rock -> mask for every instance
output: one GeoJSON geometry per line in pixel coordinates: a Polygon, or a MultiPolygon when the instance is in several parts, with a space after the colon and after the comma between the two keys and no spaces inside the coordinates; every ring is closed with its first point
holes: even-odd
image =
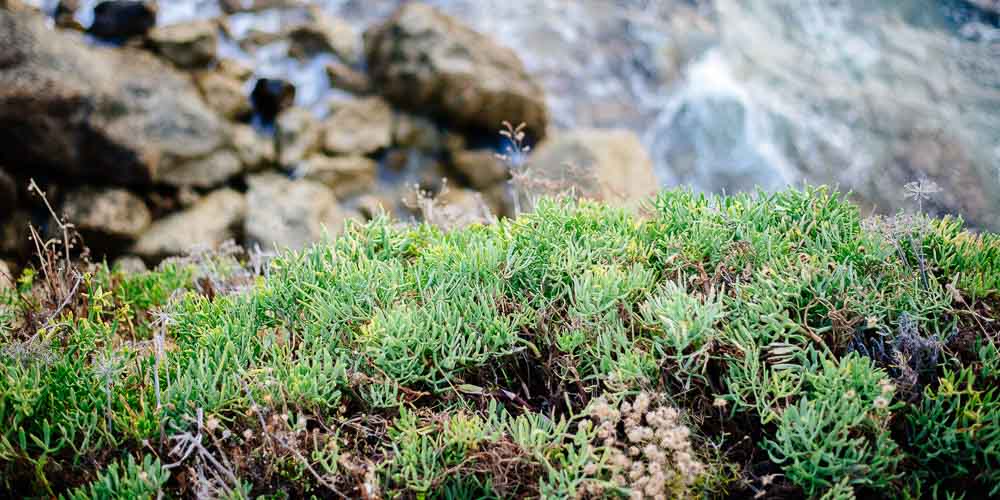
{"type": "Polygon", "coordinates": [[[242,172],[242,162],[234,151],[226,149],[214,152],[205,157],[187,161],[162,172],[158,177],[159,182],[176,187],[186,187],[209,188],[219,186],[242,172]]]}
{"type": "Polygon", "coordinates": [[[0,10],[0,117],[0,130],[5,130],[5,146],[0,149],[0,163],[27,168],[44,168],[66,179],[86,177],[122,184],[149,183],[155,181],[159,172],[190,159],[204,157],[225,146],[227,138],[224,124],[216,114],[208,110],[188,76],[143,51],[127,48],[93,47],[80,33],[50,29],[40,16],[0,10]]]}
{"type": "Polygon", "coordinates": [[[17,205],[18,191],[17,183],[13,177],[2,168],[0,168],[0,220],[6,219],[8,214],[12,212],[17,205]]]}
{"type": "Polygon", "coordinates": [[[101,250],[124,242],[131,243],[150,225],[152,218],[150,211],[141,198],[125,189],[111,188],[84,187],[68,193],[62,205],[62,211],[67,222],[72,223],[82,234],[86,243],[90,246],[100,243],[101,250]],[[114,240],[110,245],[102,240],[114,240]]]}
{"type": "Polygon", "coordinates": [[[447,189],[434,199],[434,207],[432,211],[422,211],[422,215],[427,222],[448,230],[456,229],[468,226],[472,224],[489,224],[495,220],[493,214],[480,193],[467,189],[447,189]]]}
{"type": "Polygon", "coordinates": [[[240,121],[249,117],[254,112],[250,101],[244,92],[242,81],[230,77],[220,72],[210,70],[196,75],[195,80],[207,104],[224,117],[230,120],[240,121]]]}
{"type": "Polygon", "coordinates": [[[883,209],[887,207],[907,207],[912,211],[919,209],[930,215],[940,217],[958,212],[967,220],[978,221],[990,220],[992,214],[989,212],[991,201],[990,185],[977,175],[975,167],[959,140],[942,131],[916,128],[903,134],[888,158],[880,161],[884,168],[872,169],[866,174],[866,183],[858,191],[865,196],[858,196],[858,201],[883,209]],[[918,206],[912,199],[907,199],[905,185],[924,178],[937,184],[940,191],[933,194],[918,206]]]}
{"type": "Polygon", "coordinates": [[[246,214],[246,201],[243,195],[231,189],[224,188],[207,195],[192,207],[155,221],[143,234],[132,248],[132,252],[149,261],[154,261],[168,256],[184,254],[192,248],[201,245],[215,247],[227,240],[234,239],[238,236],[246,214]]]}
{"type": "Polygon", "coordinates": [[[362,48],[360,38],[351,25],[345,20],[325,14],[322,10],[315,8],[309,10],[309,22],[292,28],[287,32],[287,37],[290,42],[288,52],[291,57],[302,59],[320,53],[332,53],[349,65],[354,65],[360,63],[362,56],[362,48]]]}
{"type": "Polygon", "coordinates": [[[393,214],[399,202],[383,195],[371,194],[365,194],[357,198],[354,202],[354,206],[365,220],[371,220],[382,214],[393,214]]]}
{"type": "Polygon", "coordinates": [[[161,56],[178,66],[184,68],[204,67],[213,62],[216,56],[218,41],[217,25],[213,21],[207,20],[170,25],[155,28],[149,34],[149,41],[161,56]]]}
{"type": "Polygon", "coordinates": [[[504,119],[515,123],[525,122],[532,136],[541,138],[549,122],[543,89],[528,75],[516,52],[497,44],[487,36],[476,32],[435,8],[416,2],[408,2],[383,24],[374,27],[365,33],[365,51],[370,74],[375,87],[396,104],[423,112],[432,111],[462,125],[468,125],[492,131],[498,129],[504,119]]]}
{"type": "Polygon", "coordinates": [[[496,157],[496,153],[491,150],[474,150],[472,151],[460,151],[452,156],[453,167],[466,179],[473,188],[483,190],[495,184],[506,181],[508,177],[508,169],[506,164],[496,157]]]}
{"type": "Polygon", "coordinates": [[[236,153],[245,171],[253,172],[265,167],[274,163],[276,158],[274,140],[270,137],[266,137],[257,132],[252,126],[236,123],[233,127],[233,142],[236,153]]]}
{"type": "Polygon", "coordinates": [[[323,124],[324,135],[323,142],[324,150],[332,154],[370,154],[391,145],[393,121],[392,110],[385,101],[377,97],[369,97],[338,103],[323,124]]]}
{"type": "Polygon", "coordinates": [[[332,87],[338,88],[357,95],[364,95],[371,92],[371,82],[366,74],[355,70],[344,64],[337,62],[331,62],[324,67],[332,87]]]}
{"type": "Polygon", "coordinates": [[[650,158],[634,133],[622,130],[580,129],[548,139],[540,145],[528,159],[525,179],[518,184],[530,198],[535,196],[560,194],[572,192],[576,197],[592,199],[623,206],[634,207],[658,191],[659,187],[650,158]]]}
{"type": "Polygon", "coordinates": [[[92,25],[88,28],[88,32],[101,39],[119,40],[146,35],[156,24],[156,12],[154,6],[143,1],[123,0],[110,0],[101,2],[94,7],[92,25]]]}
{"type": "Polygon", "coordinates": [[[275,124],[278,158],[280,165],[289,168],[294,167],[316,149],[319,145],[321,130],[321,126],[311,112],[303,108],[291,108],[279,116],[275,124]]]}
{"type": "Polygon", "coordinates": [[[116,259],[112,265],[112,269],[116,269],[128,275],[132,275],[142,273],[148,271],[148,268],[145,263],[140,257],[133,255],[126,255],[116,259]]]}
{"type": "Polygon", "coordinates": [[[334,235],[343,229],[346,213],[340,208],[332,191],[321,184],[306,180],[292,180],[274,173],[264,173],[252,176],[248,180],[249,189],[247,196],[249,210],[245,225],[245,231],[248,245],[259,244],[264,250],[278,247],[299,250],[314,242],[321,240],[325,230],[334,235]]]}
{"type": "Polygon", "coordinates": [[[318,182],[330,188],[338,199],[342,199],[361,194],[372,189],[376,183],[377,162],[361,155],[334,157],[318,154],[309,157],[304,163],[299,173],[306,179],[318,182]]]}
{"type": "Polygon", "coordinates": [[[444,141],[443,134],[433,122],[425,117],[403,113],[397,113],[392,134],[392,141],[394,146],[417,149],[429,153],[436,153],[442,149],[444,141]]]}
{"type": "Polygon", "coordinates": [[[513,198],[510,185],[507,183],[500,183],[494,185],[486,190],[482,191],[483,198],[494,215],[511,218],[515,217],[513,198]]]}
{"type": "Polygon", "coordinates": [[[294,104],[296,91],[294,85],[286,80],[267,78],[260,78],[256,83],[251,93],[251,101],[255,110],[265,123],[272,123],[279,113],[289,108],[294,104]]]}

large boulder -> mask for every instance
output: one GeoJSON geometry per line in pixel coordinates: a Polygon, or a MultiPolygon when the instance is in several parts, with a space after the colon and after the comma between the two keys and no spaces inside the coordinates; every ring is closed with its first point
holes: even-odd
{"type": "Polygon", "coordinates": [[[365,33],[365,49],[369,70],[376,88],[396,104],[423,112],[433,112],[460,124],[491,130],[499,129],[504,119],[514,123],[525,122],[533,136],[542,136],[549,121],[543,90],[527,73],[521,61],[513,50],[499,45],[487,36],[473,30],[435,8],[416,2],[408,2],[386,21],[365,33]]]}
{"type": "Polygon", "coordinates": [[[264,173],[249,177],[248,182],[249,188],[247,199],[249,208],[245,224],[245,233],[248,245],[259,244],[263,249],[281,248],[300,249],[323,238],[324,231],[334,234],[342,229],[347,215],[339,206],[333,192],[322,184],[306,180],[293,180],[275,173],[264,173]]]}
{"type": "Polygon", "coordinates": [[[246,212],[246,201],[244,195],[228,188],[224,188],[211,193],[200,200],[191,207],[156,221],[145,231],[132,248],[132,253],[153,261],[170,256],[183,254],[195,247],[204,246],[215,247],[230,239],[236,239],[239,235],[246,212]]]}
{"type": "Polygon", "coordinates": [[[368,97],[334,104],[332,112],[323,125],[323,146],[325,151],[332,154],[370,154],[389,146],[392,142],[393,116],[391,108],[383,99],[376,97],[368,97]]]}
{"type": "Polygon", "coordinates": [[[121,184],[154,183],[163,173],[188,161],[205,157],[226,146],[228,137],[224,123],[205,106],[190,78],[145,52],[127,48],[94,47],[80,33],[51,30],[42,17],[25,13],[0,10],[0,130],[4,130],[5,146],[0,149],[0,163],[26,168],[43,167],[64,177],[89,177],[121,184]]]}
{"type": "Polygon", "coordinates": [[[659,186],[650,158],[634,133],[621,130],[582,129],[565,133],[549,139],[542,143],[529,158],[526,170],[515,184],[529,200],[538,196],[562,194],[571,194],[577,197],[603,201],[632,208],[658,191],[659,186]]]}

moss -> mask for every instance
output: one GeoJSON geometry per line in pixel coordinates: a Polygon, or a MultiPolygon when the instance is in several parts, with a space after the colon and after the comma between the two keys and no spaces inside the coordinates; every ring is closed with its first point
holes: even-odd
{"type": "MultiPolygon", "coordinates": [[[[629,453],[627,422],[593,414],[655,393],[673,428],[685,428],[684,464],[698,464],[696,482],[664,474],[647,490],[688,496],[799,495],[847,498],[857,494],[895,497],[975,487],[995,488],[993,427],[1000,415],[994,389],[997,378],[996,322],[1000,317],[1000,238],[966,233],[954,218],[905,224],[867,220],[842,196],[823,188],[719,197],[679,190],[662,192],[640,216],[594,203],[544,199],[519,219],[449,231],[426,225],[401,227],[381,218],[302,252],[284,253],[263,267],[236,252],[175,261],[150,272],[130,276],[98,264],[84,271],[79,289],[62,300],[37,300],[43,273],[25,275],[18,290],[3,291],[0,312],[0,488],[13,495],[132,491],[142,471],[157,478],[149,487],[175,497],[189,494],[404,497],[639,495],[614,464],[629,453]],[[41,305],[67,303],[52,319],[41,305]]],[[[663,464],[653,436],[636,436],[650,451],[635,461],[663,464]]]]}

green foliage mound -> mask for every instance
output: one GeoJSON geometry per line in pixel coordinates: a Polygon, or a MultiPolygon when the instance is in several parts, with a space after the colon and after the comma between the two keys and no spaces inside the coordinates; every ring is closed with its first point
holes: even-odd
{"type": "Polygon", "coordinates": [[[234,497],[469,498],[518,496],[640,498],[719,497],[866,497],[981,496],[1000,493],[1000,352],[1000,237],[965,233],[960,220],[905,217],[866,220],[850,202],[823,187],[717,198],[681,190],[662,192],[640,215],[590,202],[544,200],[520,218],[446,232],[430,225],[400,226],[383,219],[352,227],[334,240],[260,264],[253,255],[226,253],[169,261],[152,272],[130,275],[96,264],[77,276],[77,286],[53,287],[50,267],[24,273],[16,288],[0,293],[0,492],[73,498],[234,497]]]}

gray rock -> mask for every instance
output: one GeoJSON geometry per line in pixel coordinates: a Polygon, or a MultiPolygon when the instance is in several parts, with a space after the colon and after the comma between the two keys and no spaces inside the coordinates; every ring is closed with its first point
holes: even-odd
{"type": "Polygon", "coordinates": [[[245,94],[242,81],[219,71],[209,70],[196,75],[195,80],[207,104],[224,117],[230,120],[241,120],[250,116],[253,111],[249,97],[245,94]]]}
{"type": "Polygon", "coordinates": [[[148,268],[145,263],[140,257],[133,255],[127,255],[120,257],[113,262],[112,267],[121,271],[126,274],[136,274],[148,271],[148,268]]]}
{"type": "Polygon", "coordinates": [[[144,201],[138,196],[124,189],[112,188],[85,187],[67,193],[62,205],[62,211],[67,221],[71,223],[84,234],[85,240],[90,245],[94,237],[128,241],[133,241],[151,224],[152,216],[144,201]]]}
{"type": "Polygon", "coordinates": [[[286,168],[291,168],[295,166],[318,148],[321,136],[321,126],[317,120],[310,111],[303,108],[290,108],[279,115],[275,122],[277,148],[279,163],[286,168]]]}
{"type": "Polygon", "coordinates": [[[145,52],[128,48],[96,47],[86,42],[81,33],[49,29],[44,18],[26,13],[0,10],[0,82],[0,129],[5,131],[5,147],[0,148],[0,163],[38,166],[67,177],[91,177],[123,184],[154,182],[161,171],[190,159],[203,157],[223,147],[227,138],[224,125],[204,104],[190,78],[145,52]]]}
{"type": "Polygon", "coordinates": [[[189,68],[204,67],[215,60],[218,44],[218,27],[214,21],[205,20],[176,24],[154,28],[148,35],[149,41],[162,57],[182,68],[189,68]]]}
{"type": "Polygon", "coordinates": [[[227,149],[216,151],[203,158],[193,159],[164,171],[159,176],[158,180],[162,183],[176,187],[186,187],[209,188],[219,186],[242,172],[242,164],[238,155],[232,151],[227,149]]]}
{"type": "Polygon", "coordinates": [[[398,105],[419,111],[438,114],[460,124],[491,130],[498,130],[502,121],[525,122],[532,134],[538,137],[544,135],[548,122],[548,113],[543,90],[527,73],[515,52],[499,45],[490,38],[471,29],[435,8],[416,2],[408,2],[383,24],[371,28],[365,34],[366,61],[376,89],[398,105]]]}
{"type": "Polygon", "coordinates": [[[246,201],[243,195],[233,190],[226,188],[215,191],[204,197],[191,207],[156,221],[145,231],[133,247],[131,252],[147,260],[156,260],[170,256],[183,254],[195,247],[204,246],[215,247],[230,239],[238,239],[246,213],[246,201]]]}
{"type": "Polygon", "coordinates": [[[544,195],[571,194],[577,197],[603,201],[621,206],[634,207],[658,191],[659,187],[650,158],[634,133],[622,130],[581,129],[568,132],[545,140],[529,157],[524,179],[516,183],[528,199],[544,195]]]}
{"type": "Polygon", "coordinates": [[[507,180],[508,170],[506,163],[496,157],[496,153],[491,150],[475,150],[471,151],[461,151],[452,155],[452,166],[465,177],[473,188],[484,190],[489,187],[507,180]]]}
{"type": "Polygon", "coordinates": [[[280,248],[301,249],[314,242],[321,240],[325,230],[334,235],[342,230],[347,215],[338,204],[333,192],[322,184],[306,180],[292,180],[274,173],[265,173],[252,176],[248,179],[249,190],[247,196],[248,212],[245,224],[245,232],[248,245],[258,244],[265,249],[280,248]]]}
{"type": "Polygon", "coordinates": [[[308,10],[308,22],[291,28],[286,35],[289,40],[289,55],[298,58],[304,58],[319,53],[332,53],[349,65],[354,65],[360,63],[362,56],[362,46],[360,36],[347,21],[333,16],[328,15],[318,8],[308,10]]]}
{"type": "Polygon", "coordinates": [[[275,143],[272,137],[262,135],[249,125],[235,124],[233,128],[233,144],[240,161],[243,165],[243,170],[251,172],[256,171],[274,163],[276,159],[275,150],[275,143]]]}
{"type": "Polygon", "coordinates": [[[330,188],[338,199],[343,199],[361,194],[372,189],[376,181],[377,163],[373,160],[359,155],[334,157],[319,154],[311,156],[305,160],[300,171],[301,175],[306,179],[318,182],[330,188]]]}
{"type": "Polygon", "coordinates": [[[333,110],[323,124],[323,149],[329,153],[345,155],[356,154],[363,155],[373,153],[390,145],[392,140],[393,118],[392,110],[385,101],[377,97],[368,97],[334,104],[333,110]]]}
{"type": "Polygon", "coordinates": [[[432,121],[424,117],[405,113],[396,113],[392,135],[393,145],[408,148],[415,148],[428,153],[435,153],[443,149],[444,141],[444,135],[432,121]]]}
{"type": "Polygon", "coordinates": [[[337,62],[332,62],[326,65],[325,70],[331,86],[358,95],[364,95],[372,92],[372,84],[368,75],[360,71],[355,70],[348,65],[337,62]]]}

